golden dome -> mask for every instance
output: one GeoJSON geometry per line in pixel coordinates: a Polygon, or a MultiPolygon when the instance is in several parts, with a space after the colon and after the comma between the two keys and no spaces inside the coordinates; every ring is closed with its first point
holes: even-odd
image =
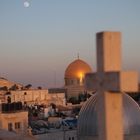
{"type": "Polygon", "coordinates": [[[82,77],[83,78],[86,73],[92,72],[92,70],[88,64],[82,60],[80,59],[78,59],[69,64],[65,72],[65,78],[81,78],[82,77]]]}

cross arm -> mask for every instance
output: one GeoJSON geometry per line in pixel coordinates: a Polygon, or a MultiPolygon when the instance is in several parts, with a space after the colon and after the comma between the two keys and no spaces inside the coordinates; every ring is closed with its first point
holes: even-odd
{"type": "Polygon", "coordinates": [[[86,74],[85,79],[85,88],[88,90],[92,90],[90,91],[97,90],[101,89],[105,91],[120,92],[124,91],[125,92],[134,92],[138,91],[138,74],[135,72],[105,72],[101,73],[92,73],[86,74]]]}

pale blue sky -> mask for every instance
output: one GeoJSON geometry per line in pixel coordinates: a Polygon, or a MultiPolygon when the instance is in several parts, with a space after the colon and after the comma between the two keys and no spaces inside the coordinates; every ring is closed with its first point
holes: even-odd
{"type": "Polygon", "coordinates": [[[77,53],[79,53],[81,58],[91,65],[94,71],[96,71],[95,40],[95,33],[104,30],[118,31],[122,31],[123,60],[123,69],[140,71],[140,66],[139,62],[140,58],[139,54],[140,52],[140,0],[27,0],[30,4],[30,7],[26,8],[23,6],[24,0],[0,0],[0,75],[14,81],[25,84],[31,83],[34,86],[51,87],[55,85],[55,78],[57,86],[63,86],[65,67],[77,57],[77,53]]]}

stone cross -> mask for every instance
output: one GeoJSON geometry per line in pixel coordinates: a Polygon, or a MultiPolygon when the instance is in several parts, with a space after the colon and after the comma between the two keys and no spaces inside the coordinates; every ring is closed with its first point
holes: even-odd
{"type": "Polygon", "coordinates": [[[138,90],[138,77],[136,72],[122,72],[121,69],[121,33],[119,32],[99,32],[101,33],[97,33],[96,37],[97,49],[97,71],[96,73],[92,73],[86,74],[85,81],[85,86],[87,90],[96,91],[98,92],[96,93],[101,95],[98,103],[99,105],[98,111],[97,115],[98,115],[99,140],[123,140],[123,128],[122,107],[122,92],[134,92],[138,90]]]}

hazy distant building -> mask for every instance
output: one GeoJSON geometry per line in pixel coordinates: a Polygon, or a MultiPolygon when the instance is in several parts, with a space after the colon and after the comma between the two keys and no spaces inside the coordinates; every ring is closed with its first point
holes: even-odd
{"type": "Polygon", "coordinates": [[[51,92],[48,91],[50,90],[44,89],[40,89],[42,90],[36,89],[31,89],[29,90],[20,90],[12,91],[14,90],[8,91],[2,91],[3,95],[5,99],[5,102],[9,102],[8,101],[9,96],[11,98],[11,102],[17,102],[19,101],[23,103],[21,104],[28,104],[26,105],[35,104],[43,104],[50,105],[48,104],[53,103],[57,105],[65,105],[66,103],[65,92],[63,91],[56,92],[55,90],[51,92]]]}
{"type": "Polygon", "coordinates": [[[66,105],[66,89],[59,88],[45,89],[31,89],[33,88],[28,89],[23,86],[22,86],[19,84],[9,81],[8,80],[4,78],[0,78],[0,103],[8,103],[10,98],[10,102],[22,102],[22,104],[28,104],[26,105],[35,104],[43,104],[48,105],[52,103],[56,104],[57,105],[66,105]]]}
{"type": "Polygon", "coordinates": [[[67,99],[71,98],[72,97],[79,97],[77,96],[81,93],[84,93],[85,92],[84,85],[84,78],[86,73],[88,73],[92,72],[92,70],[90,66],[85,62],[82,60],[78,58],[79,59],[77,59],[68,65],[68,66],[65,71],[65,77],[64,75],[65,83],[65,87],[67,90],[67,99]]]}

